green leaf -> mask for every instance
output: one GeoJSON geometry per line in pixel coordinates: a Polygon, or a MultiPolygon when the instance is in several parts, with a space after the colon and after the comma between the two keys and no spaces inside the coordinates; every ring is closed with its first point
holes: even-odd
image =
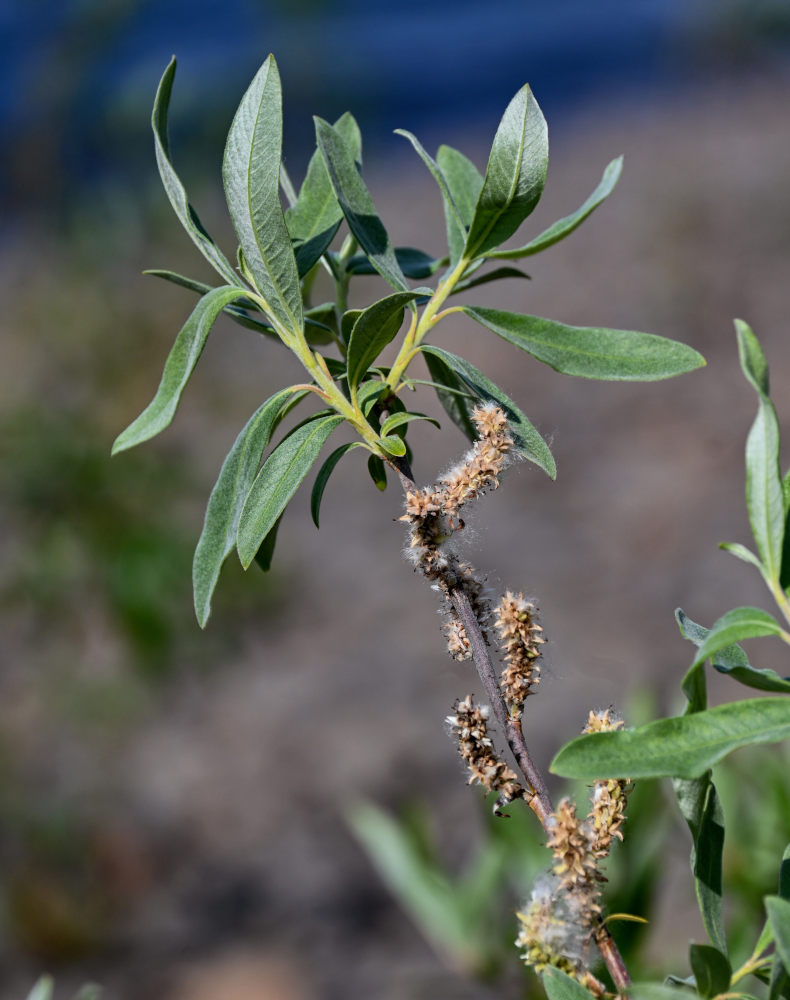
{"type": "Polygon", "coordinates": [[[777,952],[786,971],[790,972],[790,901],[779,896],[768,896],[764,898],[768,917],[773,933],[777,952]]]}
{"type": "Polygon", "coordinates": [[[541,976],[548,1000],[589,1000],[591,995],[579,982],[557,968],[548,966],[541,976]]]}
{"type": "Polygon", "coordinates": [[[51,1000],[54,984],[52,977],[48,976],[41,976],[38,980],[31,991],[28,995],[27,1000],[51,1000]]]}
{"type": "Polygon", "coordinates": [[[244,294],[238,287],[221,286],[206,294],[198,303],[179,333],[165,364],[160,384],[153,399],[142,413],[116,438],[112,448],[113,455],[149,439],[164,430],[172,421],[183,391],[200,357],[214,322],[227,305],[244,294]]]}
{"type": "MultiPolygon", "coordinates": [[[[241,294],[237,305],[225,306],[224,313],[232,318],[239,325],[279,340],[273,328],[268,324],[252,317],[244,310],[251,309],[258,311],[258,305],[241,294]]],[[[161,278],[199,294],[204,295],[213,290],[213,286],[194,280],[171,271],[156,269],[147,269],[143,273],[161,278]]]]}
{"type": "Polygon", "coordinates": [[[386,231],[377,214],[368,190],[358,171],[351,148],[340,133],[321,118],[315,117],[315,121],[318,146],[322,152],[335,193],[350,230],[378,272],[397,290],[406,291],[408,286],[396,258],[395,253],[386,231]]]}
{"type": "Polygon", "coordinates": [[[711,941],[718,950],[726,955],[727,947],[723,919],[722,896],[722,863],[724,839],[724,815],[709,771],[699,778],[688,780],[675,780],[673,784],[679,807],[692,835],[692,847],[690,861],[695,884],[695,890],[703,923],[711,941]]]}
{"type": "Polygon", "coordinates": [[[421,413],[413,412],[400,412],[394,413],[385,420],[381,428],[381,433],[383,436],[388,434],[397,428],[416,420],[424,421],[428,421],[438,428],[440,427],[439,423],[433,418],[421,413]]]}
{"type": "Polygon", "coordinates": [[[514,267],[500,267],[486,273],[477,277],[473,277],[458,283],[450,293],[454,295],[472,288],[507,278],[518,278],[531,280],[530,275],[527,274],[514,267]]]}
{"type": "Polygon", "coordinates": [[[319,520],[320,506],[326,486],[333,470],[343,456],[350,450],[363,446],[361,442],[353,442],[341,445],[330,454],[321,467],[317,475],[312,491],[310,505],[312,518],[316,528],[320,527],[319,520]]]}
{"type": "MultiPolygon", "coordinates": [[[[446,262],[446,258],[435,258],[421,250],[410,247],[394,247],[394,253],[399,266],[406,277],[420,280],[431,276],[446,262]]],[[[360,254],[351,258],[346,266],[347,273],[355,275],[372,275],[378,273],[367,256],[360,254]]]]}
{"type": "Polygon", "coordinates": [[[546,122],[528,85],[524,85],[508,105],[495,135],[482,188],[477,201],[463,256],[471,260],[497,247],[514,233],[539,201],[544,187],[548,163],[548,140],[546,122]]]}
{"type": "Polygon", "coordinates": [[[453,212],[445,199],[444,207],[451,267],[455,266],[463,254],[468,230],[474,216],[475,207],[483,184],[483,178],[475,165],[462,153],[450,146],[442,145],[437,152],[436,162],[444,177],[453,199],[457,212],[453,212]]]}
{"type": "MultiPolygon", "coordinates": [[[[285,222],[294,245],[297,266],[300,278],[307,274],[328,248],[342,221],[343,214],[336,196],[321,151],[316,149],[309,162],[305,179],[294,204],[285,211],[285,222]]],[[[332,125],[343,137],[357,162],[361,161],[361,138],[357,124],[349,113],[345,113],[332,125]]]]}
{"type": "Polygon", "coordinates": [[[739,701],[683,716],[658,720],[632,730],[591,734],[577,737],[560,750],[551,765],[552,772],[564,777],[592,780],[608,778],[697,777],[733,751],[743,746],[781,741],[790,737],[790,702],[780,698],[762,698],[739,701]]]}
{"type": "Polygon", "coordinates": [[[408,139],[431,173],[440,189],[444,201],[445,209],[452,218],[453,224],[457,230],[464,230],[464,223],[455,202],[451,191],[441,169],[433,158],[429,155],[415,135],[406,130],[396,129],[395,133],[408,139]]]}
{"type": "Polygon", "coordinates": [[[176,70],[176,60],[173,56],[162,77],[156,94],[151,121],[154,135],[156,160],[164,188],[176,215],[192,240],[204,256],[229,284],[241,285],[238,274],[204,228],[196,212],[188,200],[186,192],[171,162],[167,130],[169,103],[176,70]]]}
{"type": "Polygon", "coordinates": [[[237,545],[240,559],[245,569],[250,565],[263,540],[276,522],[317,458],[327,438],[343,419],[339,416],[331,415],[307,423],[295,430],[278,445],[261,468],[250,490],[239,519],[237,545]]]}
{"type": "Polygon", "coordinates": [[[507,341],[563,374],[605,380],[650,381],[671,377],[703,366],[705,362],[701,355],[686,345],[654,335],[629,331],[569,326],[539,317],[485,308],[466,306],[465,313],[507,341]]]}
{"type": "Polygon", "coordinates": [[[205,627],[210,613],[212,597],[222,565],[235,545],[238,525],[242,509],[258,470],[261,457],[286,409],[290,408],[307,395],[306,391],[295,392],[291,387],[270,396],[248,420],[225,459],[208,501],[203,527],[193,558],[193,590],[196,615],[201,628],[205,627]]]}
{"type": "Polygon", "coordinates": [[[476,437],[476,430],[469,415],[477,402],[476,397],[469,394],[465,384],[456,376],[451,368],[440,358],[428,352],[423,352],[427,367],[434,380],[437,396],[446,413],[470,441],[474,441],[476,437]]]}
{"type": "Polygon", "coordinates": [[[223,161],[223,177],[229,211],[248,267],[273,319],[286,329],[292,331],[303,330],[302,296],[296,262],[280,201],[279,183],[282,137],[282,101],[279,75],[274,58],[270,55],[259,70],[241,101],[228,134],[223,161]]]}
{"type": "Polygon", "coordinates": [[[754,566],[765,576],[765,569],[757,556],[749,549],[739,543],[719,543],[719,548],[731,554],[737,558],[754,566]]]}
{"type": "Polygon", "coordinates": [[[726,991],[729,987],[732,974],[731,966],[726,956],[716,948],[709,945],[691,944],[689,954],[691,968],[694,974],[699,994],[705,998],[711,998],[726,991]]]}
{"type": "Polygon", "coordinates": [[[623,157],[620,156],[608,164],[598,185],[577,211],[559,220],[526,245],[517,249],[492,251],[485,255],[492,258],[515,259],[536,254],[562,240],[576,230],[611,193],[619,180],[622,170],[623,157]]]}
{"type": "Polygon", "coordinates": [[[282,514],[276,521],[263,540],[258,550],[255,555],[255,561],[264,573],[268,573],[271,568],[279,529],[282,519],[282,514]]]}
{"type": "Polygon", "coordinates": [[[425,355],[433,355],[445,363],[459,379],[479,400],[496,403],[506,415],[518,449],[524,457],[538,465],[553,479],[556,477],[556,466],[552,455],[544,440],[527,418],[509,397],[466,360],[432,345],[423,344],[420,349],[425,355]]]}
{"type": "Polygon", "coordinates": [[[749,517],[756,544],[769,581],[778,581],[780,577],[786,517],[782,481],[779,466],[779,428],[775,410],[769,396],[768,366],[758,340],[747,324],[740,320],[735,321],[741,367],[746,377],[758,394],[759,402],[758,412],[747,439],[746,450],[746,500],[749,517]]]}
{"type": "Polygon", "coordinates": [[[385,883],[408,912],[436,951],[456,967],[473,968],[480,964],[479,939],[457,906],[457,896],[453,886],[441,870],[424,857],[424,853],[401,826],[379,809],[368,803],[359,803],[348,815],[350,826],[364,847],[385,883]]]}
{"type": "Polygon", "coordinates": [[[374,303],[363,311],[356,320],[348,341],[347,360],[349,386],[356,387],[384,348],[395,338],[402,324],[406,305],[418,296],[417,292],[407,291],[392,294],[374,303]]]}
{"type": "Polygon", "coordinates": [[[729,612],[716,621],[703,643],[699,646],[697,656],[692,667],[702,663],[733,644],[749,638],[769,636],[783,636],[783,630],[773,617],[761,609],[750,607],[742,607],[729,612]]]}
{"type": "Polygon", "coordinates": [[[385,465],[379,456],[371,454],[368,460],[368,471],[373,482],[380,491],[386,490],[387,485],[385,465]]]}
{"type": "MultiPolygon", "coordinates": [[[[756,689],[780,693],[790,693],[790,677],[782,677],[770,669],[757,669],[751,666],[744,651],[736,644],[719,649],[712,657],[713,666],[720,673],[729,675],[742,684],[756,689]]],[[[712,632],[692,621],[680,608],[675,613],[682,635],[700,648],[712,632]]]]}
{"type": "Polygon", "coordinates": [[[389,454],[396,457],[400,457],[406,454],[406,445],[404,441],[400,436],[394,435],[382,436],[379,440],[378,444],[389,454]]]}

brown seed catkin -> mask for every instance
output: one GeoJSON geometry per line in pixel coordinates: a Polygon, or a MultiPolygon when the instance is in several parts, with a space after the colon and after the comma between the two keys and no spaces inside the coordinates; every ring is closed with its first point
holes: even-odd
{"type": "Polygon", "coordinates": [[[500,683],[511,717],[520,718],[527,697],[535,693],[534,689],[540,681],[540,647],[545,641],[541,636],[542,629],[536,620],[537,613],[534,605],[526,600],[522,594],[515,595],[508,590],[495,609],[495,627],[499,635],[501,645],[505,651],[504,659],[506,666],[502,673],[500,683]]]}
{"type": "Polygon", "coordinates": [[[467,767],[470,784],[477,783],[483,786],[487,792],[496,792],[498,797],[494,807],[495,814],[499,814],[503,806],[517,798],[524,797],[525,793],[514,771],[497,756],[492,740],[488,734],[488,723],[489,711],[487,706],[475,706],[473,696],[468,694],[464,699],[456,702],[454,706],[454,714],[449,715],[446,720],[457,743],[458,750],[467,767]]]}

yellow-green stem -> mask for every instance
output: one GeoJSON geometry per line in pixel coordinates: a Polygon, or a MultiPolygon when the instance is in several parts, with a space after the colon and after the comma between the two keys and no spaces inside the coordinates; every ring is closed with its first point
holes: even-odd
{"type": "Polygon", "coordinates": [[[463,257],[452,272],[440,282],[417,322],[413,322],[403,342],[391,369],[387,381],[391,391],[397,392],[400,380],[411,362],[418,352],[419,345],[430,330],[442,317],[437,313],[460,279],[470,262],[463,257]]]}

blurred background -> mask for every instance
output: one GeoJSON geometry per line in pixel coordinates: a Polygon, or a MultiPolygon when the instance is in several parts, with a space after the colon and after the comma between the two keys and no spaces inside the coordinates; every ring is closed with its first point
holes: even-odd
{"type": "MultiPolygon", "coordinates": [[[[394,242],[445,252],[443,214],[435,184],[395,127],[410,128],[432,153],[441,141],[459,147],[482,168],[500,115],[515,90],[529,80],[549,122],[553,154],[546,193],[521,242],[582,203],[610,159],[625,153],[625,174],[614,196],[570,239],[529,262],[532,281],[481,289],[477,301],[575,323],[641,329],[686,341],[707,355],[708,369],[672,381],[637,387],[563,379],[462,320],[441,326],[436,342],[468,357],[517,400],[554,447],[558,482],[523,464],[480,506],[468,529],[469,556],[497,589],[510,587],[538,597],[548,638],[546,676],[526,730],[541,765],[580,728],[588,707],[615,704],[634,722],[677,707],[677,685],[690,657],[671,617],[676,605],[707,626],[736,604],[766,604],[757,575],[716,549],[719,540],[748,541],[741,456],[755,401],[738,368],[732,317],[748,319],[766,347],[781,424],[788,429],[790,266],[790,5],[784,0],[582,0],[372,4],[354,0],[4,0],[0,5],[0,283],[4,307],[0,385],[0,998],[23,998],[40,971],[54,973],[58,1000],[88,980],[103,984],[106,1000],[270,1000],[521,997],[529,986],[516,968],[511,910],[544,864],[537,828],[521,815],[492,829],[479,795],[469,790],[441,723],[454,699],[478,688],[467,667],[445,658],[433,596],[403,561],[399,490],[378,494],[354,457],[329,484],[317,533],[300,493],[282,526],[272,573],[226,565],[207,632],[198,630],[191,607],[190,560],[211,486],[236,433],[260,402],[296,373],[292,359],[221,318],[170,430],[145,447],[109,460],[110,442],[151,398],[172,340],[193,304],[189,293],[140,274],[152,266],[214,280],[170,211],[156,172],[148,119],[157,83],[172,53],[180,59],[170,115],[174,163],[206,225],[228,254],[236,246],[223,208],[220,169],[224,135],[248,81],[270,50],[277,56],[285,90],[285,164],[300,183],[313,143],[311,116],[353,111],[362,126],[366,179],[394,242]],[[498,938],[478,960],[434,924],[429,942],[384,886],[349,823],[353,814],[358,834],[393,847],[424,859],[435,887],[480,858],[498,873],[469,904],[471,928],[482,913],[498,938]],[[358,805],[365,799],[405,819],[398,829],[358,805]]],[[[634,878],[664,952],[640,952],[639,968],[686,973],[684,939],[701,933],[682,871],[689,846],[667,799],[664,847],[634,878]]],[[[784,829],[749,832],[760,859],[727,853],[729,883],[753,898],[774,888],[774,846],[790,839],[787,802],[784,829]]],[[[417,479],[428,481],[464,447],[459,433],[419,424],[411,434],[417,479]]],[[[378,278],[359,278],[358,304],[384,293],[378,278]]],[[[667,791],[647,786],[647,809],[667,791]]],[[[416,408],[438,413],[427,394],[416,408]]],[[[718,679],[714,697],[734,696],[718,679]]]]}

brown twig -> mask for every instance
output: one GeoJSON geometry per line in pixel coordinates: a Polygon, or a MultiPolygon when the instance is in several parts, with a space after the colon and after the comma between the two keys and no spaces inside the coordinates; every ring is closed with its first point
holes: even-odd
{"type": "Polygon", "coordinates": [[[465,629],[470,645],[474,662],[495,716],[532,794],[527,802],[539,818],[545,830],[554,810],[550,797],[542,778],[529,753],[519,720],[509,719],[507,710],[496,673],[479,623],[462,586],[456,586],[449,589],[449,596],[455,610],[465,629]]]}
{"type": "MultiPolygon", "coordinates": [[[[448,596],[466,632],[475,665],[497,721],[502,729],[510,749],[531,793],[527,801],[537,816],[544,830],[548,833],[554,812],[552,801],[542,776],[531,756],[523,733],[521,719],[510,718],[495,669],[491,660],[488,645],[477,617],[462,584],[448,587],[448,596]]],[[[593,936],[618,992],[623,994],[631,982],[625,963],[607,926],[601,922],[593,936]]],[[[405,458],[389,460],[399,476],[404,492],[414,490],[416,486],[411,469],[405,458]]]]}

